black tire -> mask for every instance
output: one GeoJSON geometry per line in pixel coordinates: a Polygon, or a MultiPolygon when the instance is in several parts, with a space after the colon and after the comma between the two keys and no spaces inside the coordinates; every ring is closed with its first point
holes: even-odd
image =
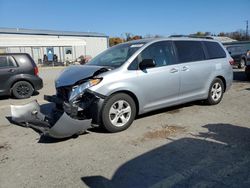
{"type": "Polygon", "coordinates": [[[102,124],[105,129],[109,132],[113,133],[122,131],[128,128],[132,123],[135,117],[136,113],[136,106],[134,100],[128,95],[124,93],[119,93],[112,95],[104,101],[104,102],[101,114],[102,124]],[[117,126],[112,123],[112,118],[114,123],[116,122],[117,126]],[[129,111],[130,106],[131,112],[126,112],[129,111]],[[114,114],[112,112],[115,110],[114,114]]]}
{"type": "Polygon", "coordinates": [[[221,79],[217,78],[215,78],[211,84],[209,89],[208,98],[205,100],[206,104],[210,105],[214,105],[218,104],[222,100],[224,92],[224,89],[225,87],[221,79]],[[220,94],[219,92],[218,94],[219,90],[221,90],[220,94]]]}
{"type": "Polygon", "coordinates": [[[246,63],[247,62],[243,59],[241,59],[239,64],[238,67],[240,69],[245,67],[246,63]]]}
{"type": "Polygon", "coordinates": [[[28,98],[33,94],[34,90],[33,86],[28,82],[26,81],[19,81],[17,82],[13,85],[13,86],[11,90],[12,90],[12,94],[15,98],[19,99],[23,99],[28,98]]]}

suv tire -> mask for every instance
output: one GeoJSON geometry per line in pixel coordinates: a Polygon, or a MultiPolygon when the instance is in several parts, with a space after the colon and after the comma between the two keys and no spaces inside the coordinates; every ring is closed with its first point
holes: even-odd
{"type": "Polygon", "coordinates": [[[124,93],[120,93],[112,95],[110,97],[105,100],[103,106],[101,114],[102,122],[103,125],[106,130],[111,133],[118,132],[122,131],[128,128],[132,123],[135,117],[136,113],[136,108],[134,100],[128,95],[124,93]]]}
{"type": "Polygon", "coordinates": [[[23,99],[28,98],[33,94],[34,90],[33,86],[28,82],[26,81],[19,81],[15,83],[12,88],[12,93],[15,98],[19,99],[23,99]]]}
{"type": "Polygon", "coordinates": [[[240,67],[240,69],[245,67],[246,63],[244,59],[241,59],[239,64],[238,67],[239,69],[240,67]]]}
{"type": "Polygon", "coordinates": [[[217,78],[215,78],[211,84],[209,90],[208,97],[205,102],[210,105],[214,105],[218,104],[222,100],[224,91],[224,85],[221,79],[217,78]]]}

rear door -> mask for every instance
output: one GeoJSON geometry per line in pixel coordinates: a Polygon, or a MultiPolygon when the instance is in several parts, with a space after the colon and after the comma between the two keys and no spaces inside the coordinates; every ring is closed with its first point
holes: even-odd
{"type": "Polygon", "coordinates": [[[179,64],[180,68],[180,101],[185,102],[198,99],[202,96],[207,92],[207,84],[213,70],[213,66],[206,60],[205,51],[204,53],[203,45],[201,41],[192,41],[186,40],[188,41],[176,41],[174,42],[176,49],[179,64]]]}
{"type": "Polygon", "coordinates": [[[10,88],[10,84],[9,81],[12,76],[16,74],[17,70],[17,65],[15,61],[12,56],[4,55],[0,55],[0,82],[1,80],[0,89],[0,93],[4,93],[10,88]]]}

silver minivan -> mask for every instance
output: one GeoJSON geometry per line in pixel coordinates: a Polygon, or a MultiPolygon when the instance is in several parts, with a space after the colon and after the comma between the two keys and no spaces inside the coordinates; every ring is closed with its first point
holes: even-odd
{"type": "MultiPolygon", "coordinates": [[[[132,123],[136,115],[145,113],[153,110],[198,100],[204,100],[207,104],[214,105],[219,103],[222,99],[223,93],[229,89],[232,83],[233,75],[231,64],[233,60],[224,48],[221,43],[213,40],[193,38],[165,38],[163,39],[146,39],[133,41],[117,45],[108,49],[94,58],[88,63],[84,65],[77,65],[66,68],[55,81],[55,85],[57,92],[55,96],[44,96],[47,100],[56,103],[57,110],[65,114],[63,117],[69,116],[72,120],[82,122],[83,127],[90,127],[86,124],[96,125],[102,125],[108,132],[117,132],[127,129],[132,123]]],[[[67,125],[67,129],[70,129],[70,125],[67,125]]],[[[49,127],[53,128],[54,124],[49,127]]]]}

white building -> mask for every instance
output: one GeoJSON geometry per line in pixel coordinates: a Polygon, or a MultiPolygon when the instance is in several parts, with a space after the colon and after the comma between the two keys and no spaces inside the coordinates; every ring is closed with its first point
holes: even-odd
{"type": "Polygon", "coordinates": [[[53,57],[56,57],[58,62],[64,62],[68,60],[74,60],[82,55],[89,55],[93,57],[109,47],[108,36],[99,33],[87,32],[68,32],[62,31],[40,30],[22,29],[0,28],[0,53],[28,53],[32,56],[36,63],[42,63],[47,57],[47,61],[53,61],[53,57]]]}

